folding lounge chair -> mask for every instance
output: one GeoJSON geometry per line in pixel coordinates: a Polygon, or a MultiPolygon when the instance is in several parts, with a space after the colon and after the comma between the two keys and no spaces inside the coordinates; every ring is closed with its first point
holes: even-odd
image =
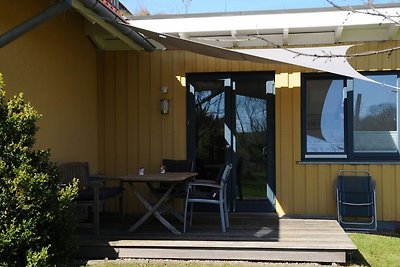
{"type": "Polygon", "coordinates": [[[338,221],[344,230],[364,231],[376,231],[377,227],[376,210],[376,202],[375,185],[373,180],[369,171],[349,170],[342,170],[338,172],[338,177],[336,191],[338,221]],[[348,172],[351,175],[343,175],[348,172]]]}

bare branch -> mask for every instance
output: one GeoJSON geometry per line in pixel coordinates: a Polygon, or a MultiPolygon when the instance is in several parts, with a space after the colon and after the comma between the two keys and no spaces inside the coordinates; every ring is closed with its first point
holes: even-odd
{"type": "Polygon", "coordinates": [[[305,53],[299,52],[289,48],[283,47],[279,45],[277,45],[272,42],[261,36],[258,35],[254,37],[262,40],[276,48],[281,48],[287,51],[294,53],[295,55],[294,57],[302,56],[306,56],[318,58],[346,58],[346,59],[358,57],[362,57],[388,53],[388,57],[389,56],[395,51],[400,50],[400,46],[398,46],[386,49],[378,50],[372,50],[364,52],[359,53],[347,54],[334,54],[323,51],[322,50],[322,54],[318,54],[314,53],[315,54],[305,53]]]}
{"type": "Polygon", "coordinates": [[[337,9],[342,11],[346,11],[350,12],[349,15],[354,14],[364,14],[373,16],[377,16],[382,18],[382,23],[384,20],[388,20],[396,24],[396,25],[400,25],[400,18],[399,14],[393,15],[391,15],[387,13],[382,13],[380,10],[376,9],[374,5],[372,0],[369,0],[367,5],[368,9],[362,10],[357,10],[350,6],[346,7],[340,6],[336,4],[331,0],[326,0],[328,3],[337,9]]]}

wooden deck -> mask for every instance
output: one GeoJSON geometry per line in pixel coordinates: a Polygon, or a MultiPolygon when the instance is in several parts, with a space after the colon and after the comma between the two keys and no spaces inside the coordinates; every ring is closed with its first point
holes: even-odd
{"type": "MultiPolygon", "coordinates": [[[[273,214],[253,213],[238,213],[230,215],[231,225],[227,233],[221,233],[217,214],[209,213],[201,214],[197,213],[193,220],[193,226],[183,235],[174,235],[156,220],[151,221],[144,225],[135,232],[131,233],[127,231],[129,225],[110,221],[102,223],[100,236],[94,236],[89,232],[81,232],[79,236],[80,249],[78,257],[87,258],[136,258],[169,259],[227,260],[234,260],[288,262],[329,262],[346,263],[346,253],[358,249],[335,220],[278,218],[273,214]]],[[[177,227],[181,228],[175,221],[177,227]]]]}

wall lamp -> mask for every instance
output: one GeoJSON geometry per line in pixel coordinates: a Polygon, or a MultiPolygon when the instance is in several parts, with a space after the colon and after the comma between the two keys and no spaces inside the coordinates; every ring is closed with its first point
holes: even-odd
{"type": "MultiPolygon", "coordinates": [[[[160,101],[161,114],[165,114],[164,115],[169,113],[169,100],[166,98],[162,98],[160,101]]],[[[161,93],[166,94],[168,91],[168,87],[166,86],[162,86],[161,89],[161,93]]]]}
{"type": "Polygon", "coordinates": [[[162,100],[161,98],[160,104],[161,110],[161,114],[168,114],[169,112],[169,100],[164,98],[162,100]]]}

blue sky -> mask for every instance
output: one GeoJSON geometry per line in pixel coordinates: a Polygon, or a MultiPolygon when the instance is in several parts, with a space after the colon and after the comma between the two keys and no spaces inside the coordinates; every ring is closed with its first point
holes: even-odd
{"type": "MultiPolygon", "coordinates": [[[[226,12],[241,11],[264,10],[289,9],[301,8],[324,7],[330,7],[329,3],[325,0],[192,0],[187,7],[188,13],[226,12]]],[[[142,7],[147,8],[153,15],[162,13],[163,14],[184,14],[186,10],[183,0],[120,0],[131,12],[135,13],[142,7]]],[[[368,0],[333,0],[336,4],[345,6],[354,5],[360,5],[366,3],[368,0]]],[[[375,4],[384,3],[400,3],[400,0],[374,0],[375,4]]]]}

